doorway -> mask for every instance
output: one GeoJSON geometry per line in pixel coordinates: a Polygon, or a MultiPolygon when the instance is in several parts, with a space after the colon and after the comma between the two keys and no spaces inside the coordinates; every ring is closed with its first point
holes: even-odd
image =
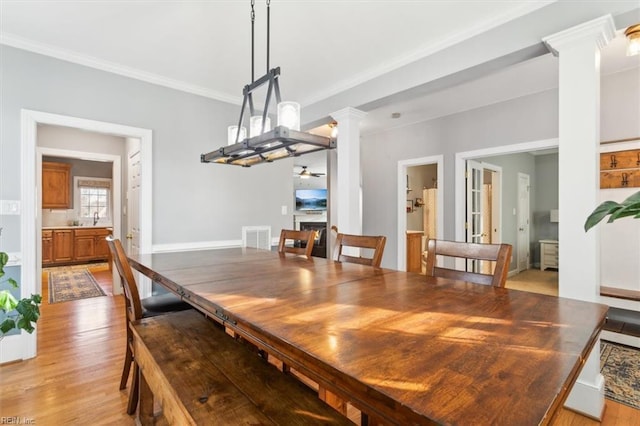
{"type": "MultiPolygon", "coordinates": [[[[37,213],[41,210],[41,170],[42,154],[37,152],[37,143],[38,125],[55,125],[93,132],[141,139],[141,175],[140,208],[139,214],[141,226],[140,231],[140,245],[142,250],[151,252],[152,242],[152,135],[151,130],[104,122],[23,109],[21,113],[22,136],[21,140],[22,180],[21,198],[22,202],[21,238],[22,242],[21,291],[23,295],[36,294],[41,283],[41,256],[42,250],[41,215],[37,213]]],[[[36,356],[37,328],[34,333],[20,335],[21,343],[15,343],[23,349],[18,358],[27,359],[36,356]]],[[[145,298],[151,294],[151,282],[141,282],[141,293],[145,298]]],[[[0,362],[9,361],[0,358],[0,362]]]]}
{"type": "MultiPolygon", "coordinates": [[[[444,156],[425,157],[398,161],[397,186],[397,216],[398,220],[397,243],[397,269],[407,271],[407,233],[414,230],[425,233],[425,222],[427,227],[426,232],[440,238],[443,234],[443,219],[444,215],[443,200],[443,191],[436,188],[444,188],[444,156]],[[424,189],[431,190],[425,194],[424,189]]],[[[422,250],[423,242],[422,236],[419,241],[420,252],[422,250]]]]}
{"type": "MultiPolygon", "coordinates": [[[[455,189],[455,235],[457,241],[464,241],[467,233],[465,226],[467,210],[466,205],[466,183],[465,174],[467,161],[472,160],[479,162],[484,161],[498,165],[503,168],[502,189],[502,204],[501,235],[494,240],[514,245],[509,277],[515,275],[519,269],[518,260],[519,248],[522,261],[520,265],[525,268],[535,266],[531,249],[536,247],[535,241],[542,238],[551,238],[551,233],[556,232],[554,239],[557,239],[557,225],[555,229],[549,222],[549,210],[557,209],[558,197],[557,189],[558,185],[557,139],[550,139],[466,152],[456,154],[455,189]],[[535,182],[540,191],[529,191],[531,199],[528,209],[523,204],[528,198],[523,197],[522,204],[518,195],[519,178],[518,172],[531,176],[530,184],[522,183],[523,187],[531,188],[531,182],[535,182]],[[519,212],[522,212],[523,219],[519,220],[519,212]],[[524,228],[520,237],[519,228],[524,228]],[[535,172],[539,169],[540,173],[535,172]]],[[[464,268],[464,262],[456,267],[464,268]]],[[[488,175],[483,174],[483,180],[488,175]]]]}

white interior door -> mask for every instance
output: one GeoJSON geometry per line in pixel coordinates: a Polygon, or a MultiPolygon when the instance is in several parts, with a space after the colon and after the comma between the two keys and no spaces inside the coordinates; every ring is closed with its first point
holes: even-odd
{"type": "Polygon", "coordinates": [[[529,175],[522,173],[518,173],[518,217],[517,248],[517,265],[518,273],[529,268],[530,261],[530,179],[529,175]]]}
{"type": "MultiPolygon", "coordinates": [[[[481,163],[471,160],[467,160],[466,181],[467,188],[466,195],[466,242],[482,243],[483,235],[483,210],[482,206],[483,190],[483,167],[481,163]]],[[[480,262],[475,260],[467,260],[466,271],[480,272],[480,262]]]]}
{"type": "Polygon", "coordinates": [[[138,254],[140,250],[140,232],[139,203],[141,178],[140,151],[136,150],[128,155],[128,172],[127,195],[127,222],[126,245],[127,253],[132,254],[138,254]]]}

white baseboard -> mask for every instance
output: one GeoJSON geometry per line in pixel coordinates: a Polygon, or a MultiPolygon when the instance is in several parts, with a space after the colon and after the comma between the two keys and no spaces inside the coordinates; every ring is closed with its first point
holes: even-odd
{"type": "Polygon", "coordinates": [[[20,332],[22,333],[7,336],[0,340],[0,364],[14,361],[23,360],[35,357],[36,353],[36,338],[35,331],[32,335],[25,332],[20,332]]]}
{"type": "Polygon", "coordinates": [[[242,247],[242,240],[229,240],[223,241],[213,241],[193,242],[185,243],[163,244],[155,244],[152,249],[153,253],[170,252],[180,251],[199,250],[216,249],[238,247],[242,247]]]}
{"type": "MultiPolygon", "coordinates": [[[[181,251],[200,250],[218,249],[229,248],[242,247],[242,239],[238,240],[225,240],[213,241],[193,242],[185,243],[163,244],[156,244],[152,246],[152,253],[173,252],[181,251]]],[[[279,245],[279,234],[278,237],[271,238],[271,247],[279,245]]]]}

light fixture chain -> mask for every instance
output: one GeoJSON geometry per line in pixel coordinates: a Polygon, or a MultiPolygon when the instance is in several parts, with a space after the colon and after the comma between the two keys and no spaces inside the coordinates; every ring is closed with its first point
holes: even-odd
{"type": "Polygon", "coordinates": [[[266,0],[267,10],[267,41],[266,62],[266,72],[268,73],[270,69],[270,15],[270,0],[266,0]]]}
{"type": "Polygon", "coordinates": [[[254,32],[255,12],[254,8],[255,2],[255,0],[251,0],[251,80],[252,84],[255,80],[254,65],[254,32]]]}

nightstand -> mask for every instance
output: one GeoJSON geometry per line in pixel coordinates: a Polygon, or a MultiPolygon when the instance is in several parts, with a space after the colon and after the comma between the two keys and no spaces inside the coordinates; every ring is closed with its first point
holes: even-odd
{"type": "Polygon", "coordinates": [[[558,245],[559,244],[557,240],[540,240],[540,270],[544,271],[545,269],[550,268],[559,268],[558,245]]]}

